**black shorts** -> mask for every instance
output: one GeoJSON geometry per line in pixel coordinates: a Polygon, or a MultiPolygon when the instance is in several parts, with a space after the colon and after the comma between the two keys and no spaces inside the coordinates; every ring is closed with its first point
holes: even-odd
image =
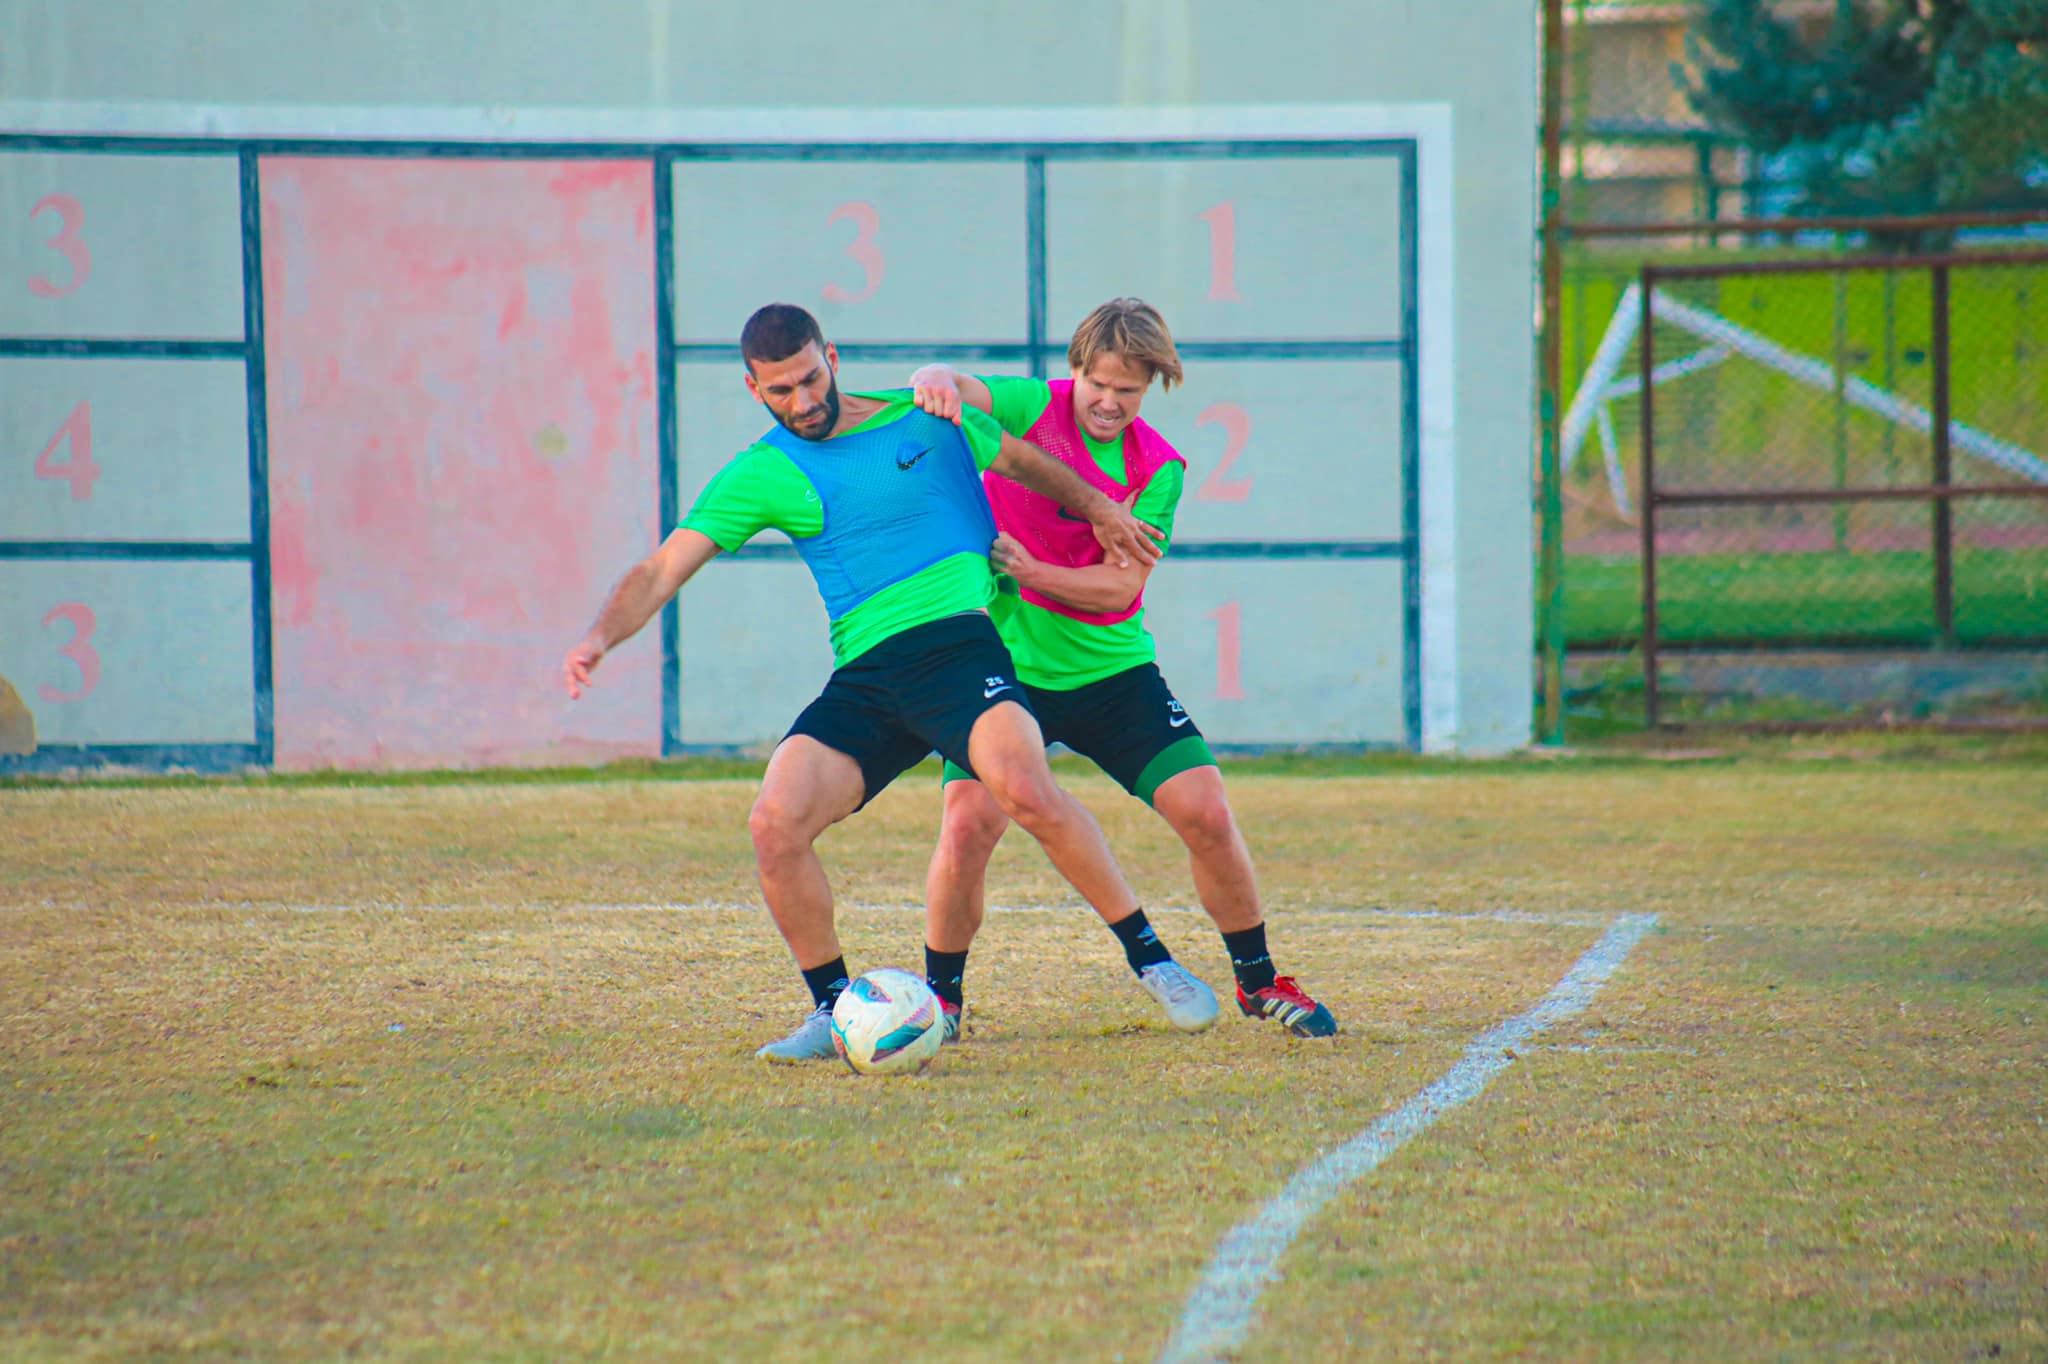
{"type": "Polygon", "coordinates": [[[865,784],[864,804],[874,798],[896,777],[935,751],[965,771],[969,768],[968,738],[975,723],[987,710],[1011,700],[1031,709],[1006,649],[986,614],[977,611],[952,615],[893,635],[834,672],[819,696],[796,719],[788,733],[806,735],[856,760],[865,784]]]}
{"type": "MultiPolygon", "coordinates": [[[[1150,804],[1158,786],[1177,773],[1216,762],[1199,729],[1168,687],[1155,663],[1147,663],[1078,688],[1061,691],[1024,687],[1048,745],[1058,742],[1092,761],[1131,794],[1150,804]]],[[[972,776],[963,766],[948,766],[947,780],[972,776]]]]}

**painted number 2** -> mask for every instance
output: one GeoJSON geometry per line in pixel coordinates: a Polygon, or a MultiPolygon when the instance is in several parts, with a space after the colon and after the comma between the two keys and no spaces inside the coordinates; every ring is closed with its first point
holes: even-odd
{"type": "Polygon", "coordinates": [[[46,210],[54,211],[58,217],[58,232],[44,243],[63,256],[68,267],[68,278],[61,284],[43,275],[32,276],[27,283],[31,293],[39,297],[51,299],[62,298],[76,291],[85,283],[91,272],[91,256],[88,247],[79,235],[84,216],[82,207],[76,197],[53,192],[39,200],[30,211],[31,220],[46,210]]]}
{"type": "Polygon", "coordinates": [[[884,273],[883,255],[876,241],[880,217],[873,205],[865,201],[850,201],[835,208],[826,220],[828,226],[845,219],[853,221],[857,230],[854,239],[845,249],[845,254],[862,268],[865,282],[859,292],[850,292],[834,282],[823,286],[822,295],[826,301],[838,303],[860,303],[872,298],[881,286],[884,273]]]}
{"type": "Polygon", "coordinates": [[[1202,501],[1243,502],[1249,498],[1254,481],[1250,475],[1234,478],[1227,476],[1247,446],[1251,431],[1250,419],[1244,408],[1235,403],[1221,402],[1206,407],[1196,418],[1196,425],[1218,424],[1223,427],[1226,437],[1225,452],[1215,469],[1197,490],[1197,499],[1202,501]]]}
{"type": "Polygon", "coordinates": [[[100,679],[100,659],[90,640],[96,628],[96,618],[90,607],[78,602],[66,602],[53,607],[41,620],[46,628],[57,622],[68,623],[72,628],[71,638],[59,648],[59,653],[74,664],[79,671],[80,685],[69,692],[45,683],[38,687],[39,696],[48,703],[64,703],[82,700],[95,690],[100,679]]]}
{"type": "Polygon", "coordinates": [[[1217,663],[1215,698],[1219,700],[1240,701],[1245,699],[1242,678],[1242,612],[1240,602],[1230,602],[1207,613],[1207,618],[1217,621],[1216,651],[1217,663]]]}
{"type": "Polygon", "coordinates": [[[92,460],[92,437],[90,405],[80,400],[37,457],[33,466],[35,478],[64,481],[69,484],[71,501],[83,501],[90,498],[93,484],[100,474],[100,467],[92,460]],[[69,456],[61,460],[56,457],[61,446],[69,456]]]}

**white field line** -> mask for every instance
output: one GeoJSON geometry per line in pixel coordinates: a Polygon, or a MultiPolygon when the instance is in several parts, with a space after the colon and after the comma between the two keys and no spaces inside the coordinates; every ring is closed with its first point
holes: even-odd
{"type": "MultiPolygon", "coordinates": [[[[521,912],[588,914],[679,914],[763,911],[759,901],[729,901],[678,903],[464,904],[377,902],[350,904],[281,904],[238,901],[183,901],[152,904],[145,908],[178,911],[320,914],[419,914],[521,912]]],[[[1553,927],[1602,927],[1612,922],[1608,916],[1595,913],[1547,913],[1506,908],[1466,911],[1400,910],[1371,907],[1322,906],[1280,911],[1287,921],[1302,922],[1325,918],[1365,918],[1397,921],[1490,922],[1553,927]]],[[[987,912],[994,915],[1086,915],[1090,912],[1083,903],[1060,904],[990,905],[987,912]]],[[[923,914],[923,906],[909,903],[842,903],[836,907],[839,912],[923,914]]],[[[53,901],[0,903],[0,913],[23,913],[53,909],[104,908],[53,901]]],[[[1198,906],[1146,905],[1146,913],[1208,917],[1198,906]]]]}
{"type": "MultiPolygon", "coordinates": [[[[294,904],[201,900],[157,903],[146,907],[182,911],[199,910],[320,914],[547,912],[556,913],[678,914],[762,911],[759,901],[716,901],[679,903],[460,904],[389,902],[294,904]]],[[[1320,918],[1368,918],[1402,921],[1489,922],[1559,927],[1600,927],[1611,923],[1611,917],[1597,913],[1551,913],[1504,908],[1466,911],[1400,910],[1371,907],[1319,906],[1280,911],[1288,920],[1299,921],[1320,918]]],[[[1084,904],[989,905],[989,914],[1084,915],[1089,912],[1084,904]]],[[[915,903],[839,903],[840,912],[923,914],[923,907],[915,903]]],[[[0,903],[0,913],[21,913],[62,908],[102,908],[55,901],[0,903]]],[[[1198,905],[1146,905],[1146,913],[1208,917],[1198,905]]]]}
{"type": "Polygon", "coordinates": [[[1454,1067],[1399,1109],[1300,1172],[1257,1215],[1228,1232],[1188,1300],[1181,1319],[1161,1358],[1161,1364],[1203,1364],[1231,1357],[1249,1335],[1260,1292],[1278,1278],[1280,1257],[1305,1224],[1351,1183],[1373,1170],[1409,1140],[1432,1126],[1438,1118],[1475,1097],[1513,1061],[1513,1051],[1531,1037],[1583,1010],[1657,921],[1654,914],[1621,915],[1539,1003],[1474,1040],[1454,1067]]]}

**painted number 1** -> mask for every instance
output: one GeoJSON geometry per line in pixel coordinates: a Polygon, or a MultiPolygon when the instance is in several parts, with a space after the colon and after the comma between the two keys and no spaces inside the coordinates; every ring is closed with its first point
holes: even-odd
{"type": "Polygon", "coordinates": [[[96,628],[96,618],[90,607],[78,602],[66,602],[53,607],[41,620],[46,628],[57,622],[68,623],[72,628],[72,636],[58,651],[73,663],[79,671],[80,685],[69,692],[45,683],[39,686],[39,696],[48,703],[64,703],[82,700],[95,690],[100,679],[101,666],[99,656],[89,642],[96,628]]]}
{"type": "Polygon", "coordinates": [[[864,273],[864,285],[858,292],[850,292],[835,283],[827,283],[821,292],[825,300],[838,303],[859,303],[872,298],[882,284],[884,269],[883,255],[876,241],[880,217],[873,205],[865,201],[850,201],[835,208],[826,220],[828,226],[845,219],[853,221],[857,230],[854,239],[845,249],[845,254],[860,266],[864,273]]]}
{"type": "Polygon", "coordinates": [[[69,195],[53,192],[39,200],[30,211],[31,221],[46,210],[54,211],[58,217],[58,232],[44,243],[63,256],[68,266],[68,277],[62,285],[43,275],[32,276],[27,283],[31,293],[39,297],[51,299],[62,298],[76,291],[85,283],[91,272],[91,257],[89,249],[79,234],[84,215],[79,200],[69,195]]]}
{"type": "Polygon", "coordinates": [[[90,498],[93,484],[100,474],[100,467],[92,460],[92,434],[89,401],[80,401],[36,458],[33,468],[35,478],[65,481],[69,484],[71,501],[83,501],[90,498]],[[55,458],[61,446],[69,456],[61,460],[55,458]]]}
{"type": "Polygon", "coordinates": [[[1206,614],[1217,623],[1216,650],[1217,664],[1215,699],[1235,701],[1245,700],[1242,678],[1242,614],[1240,602],[1230,602],[1206,614]]]}
{"type": "Polygon", "coordinates": [[[1236,231],[1234,201],[1226,200],[1197,215],[1208,225],[1210,244],[1210,279],[1207,297],[1211,301],[1242,302],[1235,280],[1236,231]]]}

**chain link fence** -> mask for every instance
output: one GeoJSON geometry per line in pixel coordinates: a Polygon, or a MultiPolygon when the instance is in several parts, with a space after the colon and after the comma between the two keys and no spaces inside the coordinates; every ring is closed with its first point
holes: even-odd
{"type": "MultiPolygon", "coordinates": [[[[1879,260],[1744,262],[1647,267],[1621,299],[1566,426],[1565,450],[1581,428],[1601,428],[1598,459],[1574,461],[1569,502],[1614,521],[1635,520],[1637,613],[1611,612],[1608,630],[1641,640],[1647,721],[1660,720],[1660,655],[1672,650],[1889,648],[2048,648],[2048,306],[2048,251],[1879,260]],[[1632,435],[1640,452],[1633,479],[1610,453],[1632,435]],[[1626,373],[1620,352],[1633,347],[1637,363],[1626,373]]],[[[1582,513],[1579,543],[1604,573],[1624,561],[1615,532],[1582,513]]]]}
{"type": "Polygon", "coordinates": [[[1568,393],[1560,439],[1570,640],[1576,648],[1627,649],[1642,643],[1642,454],[1651,450],[1660,488],[1764,500],[1673,506],[1660,517],[1661,637],[1666,647],[2048,645],[2048,504],[2026,495],[1956,498],[1948,515],[1955,609],[1938,617],[1930,585],[1937,509],[1902,492],[1936,482],[1936,378],[1946,364],[1950,422],[1945,481],[1967,490],[2048,483],[2048,252],[2012,256],[1958,256],[1941,269],[1809,260],[1699,262],[1688,258],[1639,266],[1636,280],[1583,292],[1597,322],[1567,352],[1581,361],[1568,393]],[[1650,393],[1654,443],[1644,442],[1643,364],[1656,378],[1650,393]],[[1936,279],[1946,284],[1946,350],[1937,347],[1936,279]],[[1644,277],[1650,278],[1650,331],[1642,333],[1644,277]]]}
{"type": "MultiPolygon", "coordinates": [[[[1666,714],[1694,714],[1714,688],[1693,685],[1714,662],[1787,659],[1804,649],[1841,695],[1798,711],[1799,719],[1869,719],[1850,677],[1944,668],[1988,677],[2003,649],[2019,671],[1994,689],[2032,716],[2048,713],[2048,500],[2036,495],[2048,473],[2048,210],[1854,219],[1786,218],[1799,194],[1790,170],[1704,119],[1687,94],[1697,72],[1687,39],[1703,6],[1659,0],[1547,0],[1545,87],[1546,193],[1538,589],[1540,734],[1562,740],[1567,654],[1604,718],[1634,714],[1624,674],[1639,678],[1649,710],[1657,708],[1658,654],[1682,677],[1666,714]],[[1907,251],[1956,254],[1941,270],[1872,257],[1907,251]],[[1646,456],[1659,497],[1646,518],[1646,456]]],[[[1780,0],[1776,10],[1816,37],[1837,17],[1832,0],[1780,0]]],[[[1926,689],[1871,684],[1863,692],[1926,706],[1926,689]]],[[[1734,709],[1768,720],[1769,706],[1734,709]]]]}

